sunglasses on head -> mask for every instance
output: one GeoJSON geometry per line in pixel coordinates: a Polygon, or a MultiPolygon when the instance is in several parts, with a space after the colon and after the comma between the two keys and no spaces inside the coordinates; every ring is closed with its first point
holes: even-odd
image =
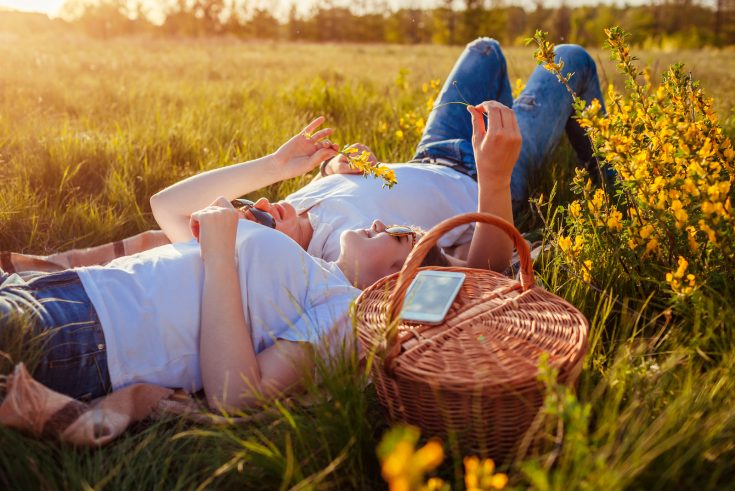
{"type": "Polygon", "coordinates": [[[416,231],[411,228],[407,226],[399,225],[392,225],[385,228],[384,232],[389,235],[398,237],[409,236],[411,239],[411,250],[416,243],[417,239],[417,235],[416,231]]]}
{"type": "Polygon", "coordinates": [[[231,204],[237,209],[249,211],[252,215],[256,222],[265,226],[272,228],[276,228],[276,222],[273,216],[269,213],[255,207],[255,203],[246,199],[236,199],[231,201],[231,204]]]}

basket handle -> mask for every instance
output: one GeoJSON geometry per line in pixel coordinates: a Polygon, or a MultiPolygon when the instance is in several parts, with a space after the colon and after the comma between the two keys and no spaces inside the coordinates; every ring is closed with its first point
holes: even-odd
{"type": "Polygon", "coordinates": [[[530,255],[530,248],[519,232],[512,224],[501,218],[487,212],[475,212],[462,214],[445,220],[435,226],[421,238],[409,255],[400,272],[396,285],[389,298],[388,309],[388,324],[389,328],[387,333],[388,353],[385,362],[387,367],[398,352],[396,344],[398,323],[396,321],[400,314],[407,290],[417,273],[422,261],[441,236],[460,225],[475,222],[485,223],[499,228],[513,240],[515,248],[519,254],[521,267],[520,282],[523,292],[534,286],[535,281],[532,261],[530,255]]]}

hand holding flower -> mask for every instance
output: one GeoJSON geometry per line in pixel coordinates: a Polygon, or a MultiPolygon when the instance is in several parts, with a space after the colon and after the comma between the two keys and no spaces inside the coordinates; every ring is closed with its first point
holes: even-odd
{"type": "Polygon", "coordinates": [[[322,162],[335,156],[338,152],[338,147],[325,138],[333,134],[333,129],[327,128],[316,131],[326,118],[321,116],[311,122],[298,134],[294,136],[281,146],[274,154],[276,161],[281,168],[283,179],[291,178],[303,175],[315,168],[322,162]]]}
{"type": "Polygon", "coordinates": [[[509,184],[513,168],[520,154],[522,138],[514,113],[511,109],[496,101],[487,101],[475,106],[467,106],[468,110],[471,114],[473,131],[472,142],[478,173],[478,179],[487,182],[504,185],[509,184]],[[487,114],[488,122],[486,127],[483,114],[487,114]]]}

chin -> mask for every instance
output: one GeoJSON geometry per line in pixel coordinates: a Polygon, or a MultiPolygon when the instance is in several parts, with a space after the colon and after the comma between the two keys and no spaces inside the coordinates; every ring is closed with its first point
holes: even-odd
{"type": "Polygon", "coordinates": [[[357,230],[344,230],[340,236],[340,246],[341,254],[351,257],[359,257],[359,252],[361,248],[362,237],[361,236],[361,231],[357,230]]]}
{"type": "Polygon", "coordinates": [[[353,230],[344,230],[340,235],[340,248],[344,251],[346,245],[353,242],[355,238],[355,231],[353,230]]]}

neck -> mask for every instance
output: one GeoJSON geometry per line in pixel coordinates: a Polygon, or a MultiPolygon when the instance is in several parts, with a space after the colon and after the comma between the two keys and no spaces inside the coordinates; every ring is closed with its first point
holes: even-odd
{"type": "Polygon", "coordinates": [[[310,221],[309,221],[307,212],[305,211],[298,215],[297,242],[304,250],[308,250],[309,245],[313,236],[313,228],[310,221]]]}
{"type": "Polygon", "coordinates": [[[341,254],[335,262],[335,263],[342,272],[348,281],[356,288],[362,290],[367,286],[362,284],[357,276],[357,269],[350,266],[349,262],[341,254]]]}

